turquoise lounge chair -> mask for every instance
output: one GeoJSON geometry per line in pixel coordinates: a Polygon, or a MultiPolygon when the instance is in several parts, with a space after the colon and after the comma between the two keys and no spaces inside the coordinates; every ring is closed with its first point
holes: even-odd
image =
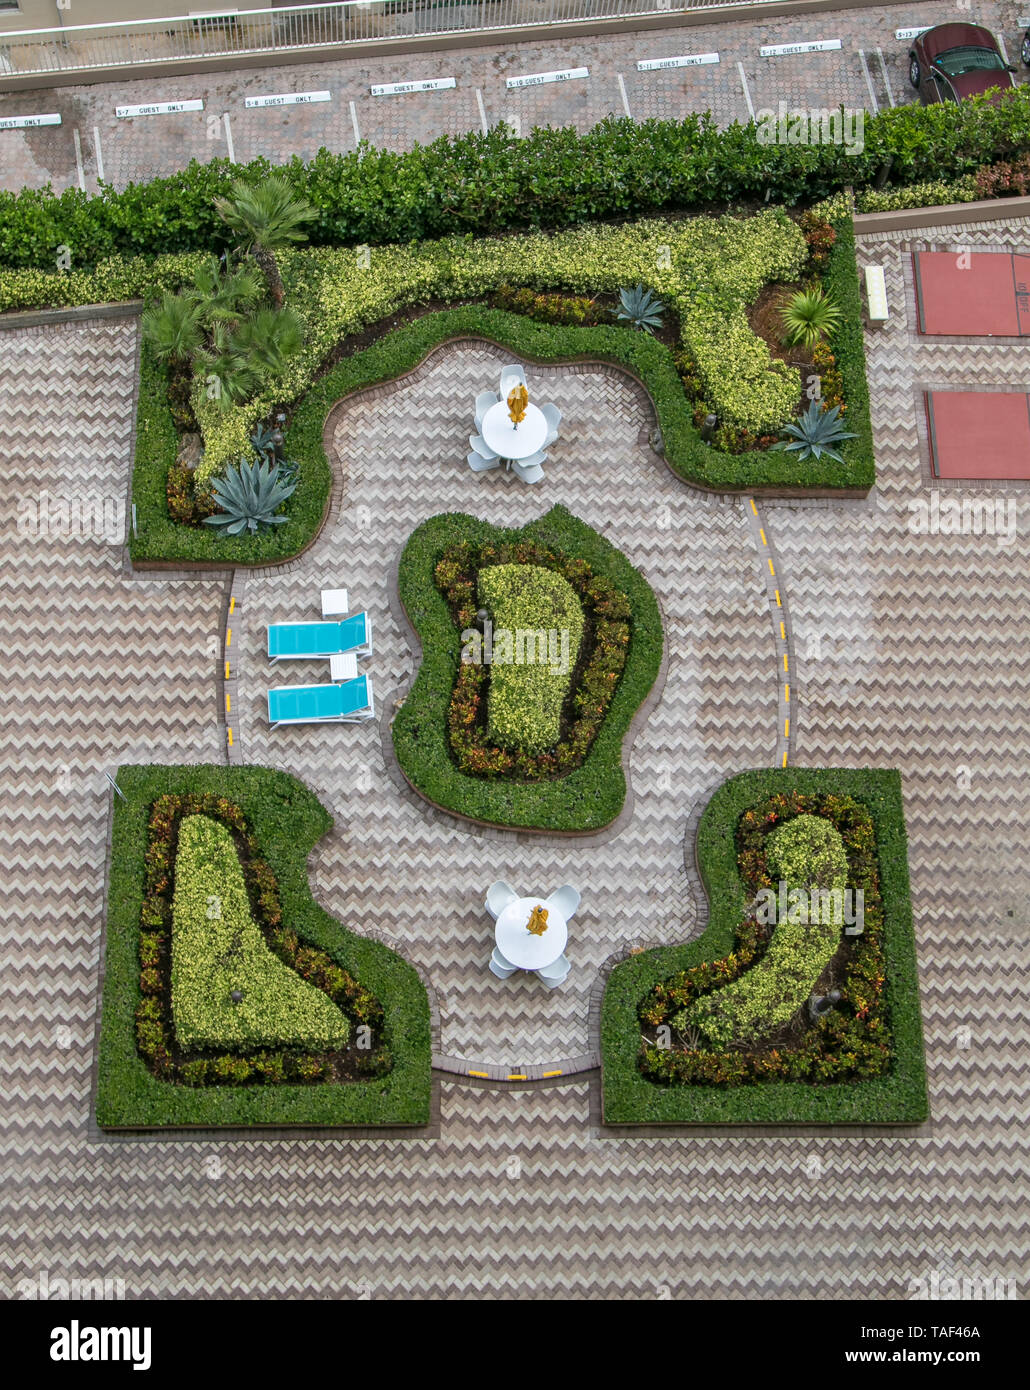
{"type": "Polygon", "coordinates": [[[358,656],[370,656],[372,649],[372,625],[368,612],[362,611],[338,622],[308,622],[268,625],[268,657],[273,662],[283,659],[318,659],[341,653],[351,652],[358,656]]]}
{"type": "Polygon", "coordinates": [[[268,716],[271,727],[289,724],[324,722],[360,722],[374,718],[374,701],[371,679],[364,675],[346,683],[303,687],[281,687],[268,690],[268,716]]]}

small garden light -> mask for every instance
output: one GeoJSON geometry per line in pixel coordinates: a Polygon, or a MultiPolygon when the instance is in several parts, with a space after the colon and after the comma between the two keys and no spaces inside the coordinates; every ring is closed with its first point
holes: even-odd
{"type": "Polygon", "coordinates": [[[236,1004],[242,1002],[243,996],[243,991],[238,989],[232,991],[230,997],[233,1003],[236,1004]]]}

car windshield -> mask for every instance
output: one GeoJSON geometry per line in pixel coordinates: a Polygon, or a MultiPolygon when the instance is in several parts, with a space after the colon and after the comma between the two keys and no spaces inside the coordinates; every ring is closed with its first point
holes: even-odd
{"type": "Polygon", "coordinates": [[[963,47],[949,50],[935,59],[935,66],[940,68],[945,74],[952,77],[979,70],[1004,70],[1006,65],[998,53],[986,48],[978,47],[963,47]]]}

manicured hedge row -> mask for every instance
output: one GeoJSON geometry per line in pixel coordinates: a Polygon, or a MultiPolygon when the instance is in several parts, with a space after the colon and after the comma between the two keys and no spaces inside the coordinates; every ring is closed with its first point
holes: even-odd
{"type": "MultiPolygon", "coordinates": [[[[841,476],[859,477],[867,481],[854,485],[871,487],[875,479],[874,451],[864,344],[864,306],[860,287],[855,247],[854,227],[849,206],[845,203],[836,215],[829,218],[837,233],[837,239],[831,250],[824,278],[826,292],[842,310],[841,321],[830,337],[830,346],[837,360],[837,368],[842,374],[846,407],[845,425],[856,437],[846,441],[840,451],[844,459],[841,476]]],[[[829,472],[832,467],[823,464],[823,471],[829,472]]],[[[846,486],[841,480],[836,486],[846,486]]],[[[806,465],[798,465],[800,472],[806,465]]]]}
{"type": "MultiPolygon", "coordinates": [[[[322,431],[330,409],[345,394],[411,372],[432,348],[452,337],[481,336],[510,349],[514,354],[545,363],[590,358],[623,366],[641,379],[654,401],[668,464],[682,480],[716,490],[732,491],[758,487],[869,489],[875,480],[870,430],[845,451],[843,465],[827,458],[799,462],[787,453],[728,455],[702,442],[669,350],[651,336],[614,327],[576,328],[541,324],[485,307],[471,306],[425,315],[344,361],[314,385],[298,407],[286,438],[286,455],[300,462],[299,486],[289,504],[289,524],[255,537],[218,537],[208,527],[184,528],[172,522],[167,513],[166,476],[175,454],[175,431],[163,392],[164,374],[143,353],[133,498],[137,505],[138,533],[129,543],[133,560],[180,560],[265,565],[290,558],[312,541],[323,514],[333,479],[323,447],[322,431]]],[[[852,345],[840,364],[859,407],[855,418],[861,421],[861,402],[869,400],[864,388],[864,355],[859,321],[856,336],[841,332],[852,345]]],[[[847,272],[842,258],[840,274],[846,286],[847,272]]]]}
{"type": "Polygon", "coordinates": [[[658,603],[645,579],[618,550],[560,505],[519,531],[503,531],[466,514],[444,514],[428,519],[411,534],[403,552],[399,570],[399,595],[422,643],[422,660],[412,689],[392,725],[392,736],[399,764],[411,782],[433,802],[464,815],[502,825],[551,830],[596,830],[612,822],[624,803],[626,788],[621,759],[623,739],[636,711],[651,689],[662,661],[663,637],[658,603]],[[448,750],[447,713],[461,650],[460,634],[453,624],[445,599],[434,584],[434,567],[447,547],[462,539],[478,544],[516,540],[522,536],[534,539],[558,552],[584,558],[597,575],[606,577],[631,600],[632,633],[626,666],[604,722],[581,766],[560,779],[528,783],[485,780],[460,773],[448,750]]]}
{"type": "Polygon", "coordinates": [[[778,769],[743,773],[720,786],[705,809],[698,831],[697,858],[710,903],[710,926],[696,942],[644,952],[617,966],[610,976],[603,1003],[601,1031],[605,1123],[613,1124],[738,1124],[761,1123],[834,1124],[919,1123],[927,1117],[928,1107],[900,774],[890,770],[778,769]],[[721,1089],[710,1086],[660,1086],[647,1081],[636,1066],[641,1038],[636,1006],[656,984],[678,971],[724,957],[732,950],[735,931],[747,902],[736,864],[735,828],[743,811],[772,794],[791,791],[850,795],[868,807],[875,826],[883,906],[888,998],[895,1054],[891,1071],[885,1076],[838,1084],[815,1085],[799,1082],[774,1082],[721,1089]]]}
{"type": "Polygon", "coordinates": [[[116,777],[126,801],[115,797],[108,904],[106,959],[96,1111],[100,1127],[295,1125],[416,1125],[428,1122],[431,1045],[427,993],[410,964],[381,944],[352,933],[315,903],[308,884],[306,858],[313,845],[332,827],[331,816],[300,782],[284,773],[259,767],[169,766],[125,766],[116,777]],[[279,885],[283,917],[303,939],[326,952],[379,998],[385,1009],[384,1037],[393,1057],[393,1070],[371,1081],[340,1084],[188,1087],[159,1080],[148,1069],[136,1050],[134,1016],[140,998],[138,945],[145,880],[144,859],[149,808],[159,795],[188,792],[224,796],[240,806],[279,885]]]}
{"type": "MultiPolygon", "coordinates": [[[[815,201],[849,185],[859,190],[874,183],[887,163],[892,184],[953,179],[1024,149],[1030,134],[1030,90],[1022,86],[996,105],[979,98],[957,104],[905,105],[866,119],[861,152],[830,143],[760,144],[754,122],[721,129],[707,112],[677,121],[607,119],[582,136],[573,129],[538,129],[522,140],[505,128],[439,140],[403,153],[367,147],[344,154],[322,150],[309,164],[295,156],[286,167],[290,178],[320,212],[310,234],[315,244],[385,244],[466,232],[480,235],[515,228],[558,227],[672,209],[695,210],[768,200],[790,204],[815,201]]],[[[75,189],[55,195],[44,189],[0,194],[0,265],[50,268],[62,244],[71,248],[74,265],[85,266],[112,254],[150,254],[221,248],[227,237],[211,201],[238,175],[258,183],[272,166],[263,158],[241,167],[220,160],[204,165],[193,162],[181,173],[91,197],[75,189]]]]}

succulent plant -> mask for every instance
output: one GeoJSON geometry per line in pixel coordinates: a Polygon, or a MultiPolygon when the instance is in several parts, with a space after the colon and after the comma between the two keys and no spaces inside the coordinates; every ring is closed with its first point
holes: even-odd
{"type": "Polygon", "coordinates": [[[278,465],[271,466],[266,462],[241,459],[235,467],[230,467],[223,476],[213,480],[212,487],[215,501],[222,510],[204,519],[206,524],[225,528],[225,534],[238,535],[245,529],[255,534],[261,526],[283,524],[288,518],[274,514],[278,508],[295,490],[297,482],[288,482],[281,477],[278,465]]]}
{"type": "Polygon", "coordinates": [[[651,332],[662,325],[661,315],[665,308],[664,303],[653,296],[652,292],[639,284],[634,290],[620,289],[621,306],[616,315],[617,319],[629,321],[635,329],[651,332]]]}
{"type": "Polygon", "coordinates": [[[792,436],[792,442],[783,441],[773,446],[773,450],[797,452],[800,461],[812,457],[818,458],[824,453],[835,460],[843,462],[842,456],[832,447],[846,439],[856,437],[854,433],[845,431],[839,418],[839,406],[834,406],[826,412],[822,410],[817,402],[813,401],[805,412],[799,416],[796,423],[791,423],[783,427],[782,434],[792,436]]]}

